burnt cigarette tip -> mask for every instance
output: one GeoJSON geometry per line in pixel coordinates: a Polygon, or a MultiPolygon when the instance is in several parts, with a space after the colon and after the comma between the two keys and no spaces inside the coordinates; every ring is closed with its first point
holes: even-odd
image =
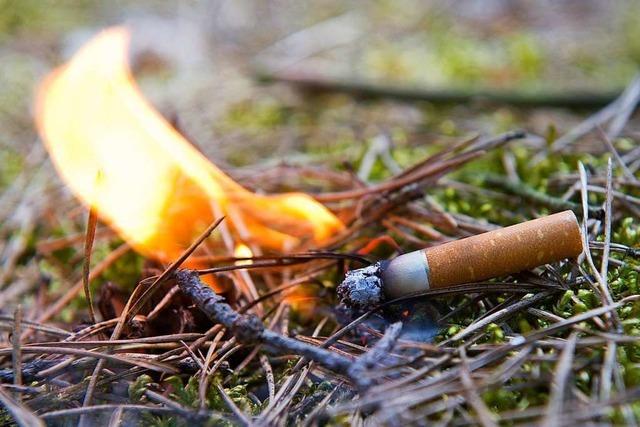
{"type": "Polygon", "coordinates": [[[367,267],[348,271],[344,279],[337,289],[337,293],[340,301],[349,307],[362,310],[366,310],[376,306],[383,302],[385,298],[382,273],[388,263],[388,261],[379,262],[367,267]]]}

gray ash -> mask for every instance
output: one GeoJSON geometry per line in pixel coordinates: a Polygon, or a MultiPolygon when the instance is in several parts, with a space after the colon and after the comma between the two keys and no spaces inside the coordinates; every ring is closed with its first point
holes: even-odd
{"type": "Polygon", "coordinates": [[[351,308],[359,310],[368,310],[380,304],[384,301],[384,297],[383,284],[381,276],[382,271],[386,262],[378,262],[368,267],[352,270],[346,273],[345,280],[337,287],[337,293],[342,303],[351,308]]]}

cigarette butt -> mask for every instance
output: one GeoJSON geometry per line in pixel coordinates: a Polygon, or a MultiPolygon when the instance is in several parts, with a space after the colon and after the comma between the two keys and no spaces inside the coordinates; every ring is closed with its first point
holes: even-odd
{"type": "Polygon", "coordinates": [[[484,280],[507,275],[564,259],[577,257],[583,250],[582,234],[575,214],[570,210],[559,213],[433,247],[404,254],[390,261],[381,273],[385,296],[395,298],[417,292],[484,280]]]}

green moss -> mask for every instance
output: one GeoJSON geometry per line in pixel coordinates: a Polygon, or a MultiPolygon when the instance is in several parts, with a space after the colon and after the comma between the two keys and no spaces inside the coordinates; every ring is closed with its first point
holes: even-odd
{"type": "Polygon", "coordinates": [[[0,40],[27,30],[38,32],[45,30],[50,31],[66,31],[81,22],[87,23],[91,21],[91,15],[88,6],[92,5],[92,1],[84,0],[64,0],[60,1],[44,0],[0,0],[0,40]]]}
{"type": "MultiPolygon", "coordinates": [[[[102,273],[99,280],[94,281],[93,286],[97,287],[107,282],[112,282],[127,289],[133,289],[141,277],[144,264],[144,257],[132,250],[120,257],[102,273]]],[[[92,263],[94,264],[101,261],[123,243],[120,241],[113,241],[103,245],[98,245],[94,250],[92,258],[92,263]]]]}
{"type": "Polygon", "coordinates": [[[270,130],[276,127],[284,125],[290,116],[290,110],[275,99],[269,98],[256,100],[246,100],[238,103],[230,107],[227,111],[226,116],[222,122],[223,128],[230,129],[241,129],[247,132],[255,134],[265,130],[270,130]]]}
{"type": "Polygon", "coordinates": [[[16,152],[8,148],[0,148],[0,190],[6,188],[9,184],[13,182],[23,168],[24,166],[22,157],[16,152]]]}
{"type": "Polygon", "coordinates": [[[519,403],[522,401],[517,393],[506,389],[504,386],[487,391],[482,394],[482,398],[489,408],[495,411],[499,412],[517,408],[519,403]]]}
{"type": "Polygon", "coordinates": [[[0,408],[0,425],[7,426],[16,425],[14,419],[8,411],[4,408],[0,408]]]}
{"type": "Polygon", "coordinates": [[[510,64],[519,75],[522,80],[529,81],[533,81],[540,78],[542,73],[545,60],[543,50],[536,37],[530,34],[522,33],[516,33],[507,38],[505,42],[510,64]]]}
{"type": "MultiPolygon", "coordinates": [[[[609,272],[608,276],[608,280],[610,287],[614,294],[619,295],[635,294],[639,293],[640,288],[638,283],[639,277],[638,272],[629,266],[621,266],[623,267],[616,268],[609,272]]],[[[631,312],[631,307],[624,307],[621,311],[622,317],[627,317],[631,312]]],[[[614,253],[613,258],[619,258],[614,253]]]]}
{"type": "Polygon", "coordinates": [[[637,65],[640,64],[640,6],[633,4],[632,8],[625,14],[623,24],[623,34],[624,42],[623,46],[625,47],[630,59],[637,65]]]}
{"type": "Polygon", "coordinates": [[[581,302],[585,305],[587,309],[592,309],[601,304],[598,298],[591,289],[579,289],[577,296],[581,302]]]}
{"type": "Polygon", "coordinates": [[[152,381],[151,376],[144,374],[139,376],[136,380],[129,385],[128,390],[129,398],[134,402],[141,402],[145,393],[152,381]]]}
{"type": "Polygon", "coordinates": [[[500,343],[504,342],[505,338],[505,334],[502,328],[498,324],[492,323],[486,327],[486,331],[489,341],[495,343],[500,343]]]}
{"type": "MultiPolygon", "coordinates": [[[[163,384],[170,387],[171,391],[170,396],[178,402],[186,406],[196,408],[200,406],[199,385],[199,377],[193,376],[188,378],[185,385],[182,378],[178,376],[172,376],[165,379],[163,384]]],[[[248,414],[255,415],[259,412],[259,408],[248,396],[246,384],[236,381],[236,385],[224,389],[228,397],[242,410],[248,414]]],[[[221,379],[214,377],[210,383],[206,395],[206,408],[223,413],[231,413],[224,400],[218,390],[216,384],[221,379]]]]}
{"type": "Polygon", "coordinates": [[[639,225],[635,223],[635,219],[628,217],[622,220],[618,228],[614,231],[613,236],[613,241],[632,247],[638,247],[640,235],[639,230],[639,225]]]}
{"type": "Polygon", "coordinates": [[[527,334],[533,331],[534,330],[534,326],[532,326],[530,322],[523,316],[518,316],[517,327],[517,331],[518,329],[521,334],[527,334]]]}
{"type": "Polygon", "coordinates": [[[622,366],[622,371],[625,384],[628,387],[636,387],[640,385],[640,366],[635,363],[627,363],[622,366]]]}

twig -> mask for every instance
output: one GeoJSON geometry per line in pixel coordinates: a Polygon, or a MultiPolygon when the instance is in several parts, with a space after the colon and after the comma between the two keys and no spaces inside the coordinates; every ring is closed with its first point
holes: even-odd
{"type": "Polygon", "coordinates": [[[490,323],[494,323],[501,322],[508,318],[517,314],[522,310],[536,304],[557,292],[558,291],[547,291],[543,292],[540,292],[528,298],[524,298],[508,307],[498,311],[477,321],[475,321],[452,337],[440,344],[443,345],[461,340],[467,337],[471,334],[483,328],[490,323]]]}
{"type": "Polygon", "coordinates": [[[233,401],[227,394],[223,387],[217,382],[215,382],[216,387],[223,399],[228,408],[232,411],[236,418],[236,420],[240,422],[240,424],[246,426],[251,425],[250,421],[244,413],[233,401]]]}
{"type": "Polygon", "coordinates": [[[612,181],[613,172],[612,161],[610,157],[607,162],[607,176],[606,193],[604,223],[604,236],[603,249],[600,274],[606,286],[608,279],[608,263],[611,245],[611,237],[612,217],[613,185],[612,181]]]}
{"type": "Polygon", "coordinates": [[[601,401],[605,401],[610,398],[611,392],[613,369],[616,359],[617,343],[614,341],[609,341],[604,354],[600,378],[601,383],[599,397],[601,401]]]}
{"type": "Polygon", "coordinates": [[[355,42],[364,34],[364,27],[361,17],[355,12],[351,11],[314,24],[286,36],[256,54],[254,60],[256,68],[275,71],[285,69],[315,54],[355,42]]]}
{"type": "Polygon", "coordinates": [[[467,401],[472,406],[479,418],[481,424],[486,427],[498,427],[494,416],[482,400],[478,394],[477,387],[474,382],[469,371],[466,353],[464,346],[458,348],[461,360],[461,367],[460,371],[461,375],[461,382],[464,387],[467,401]]]}
{"type": "Polygon", "coordinates": [[[90,287],[89,276],[90,278],[90,267],[91,255],[95,237],[97,222],[97,212],[93,207],[89,209],[86,235],[84,247],[84,257],[82,277],[82,281],[86,299],[88,304],[91,321],[94,325],[96,322],[95,311],[93,306],[93,302],[90,287]]]}
{"type": "MultiPolygon", "coordinates": [[[[94,358],[111,361],[111,362],[120,363],[143,367],[150,370],[174,374],[178,373],[177,369],[170,365],[152,360],[143,360],[136,355],[136,359],[119,356],[116,356],[106,353],[81,349],[48,347],[44,346],[32,346],[22,347],[22,354],[62,354],[94,358]]],[[[10,355],[13,349],[0,349],[0,356],[10,355]]]]}
{"type": "Polygon", "coordinates": [[[109,419],[108,426],[109,427],[120,427],[122,423],[122,416],[124,412],[124,411],[123,407],[117,407],[112,413],[109,419]]]}
{"type": "Polygon", "coordinates": [[[153,308],[146,316],[147,322],[151,321],[157,317],[167,305],[179,290],[177,286],[174,286],[164,295],[160,302],[157,303],[153,308]]]}
{"type": "Polygon", "coordinates": [[[315,195],[315,199],[322,202],[335,202],[344,200],[360,198],[364,196],[386,192],[396,191],[411,184],[430,177],[438,177],[442,174],[455,167],[459,166],[479,157],[483,152],[474,152],[464,153],[456,158],[440,162],[433,165],[427,165],[424,169],[417,171],[413,174],[390,180],[379,184],[364,188],[334,193],[327,193],[315,195]]]}
{"type": "Polygon", "coordinates": [[[262,367],[265,373],[265,376],[267,383],[269,395],[269,401],[273,401],[275,394],[275,381],[272,367],[267,357],[263,355],[260,355],[259,359],[262,367]]]}
{"type": "Polygon", "coordinates": [[[196,272],[181,269],[174,274],[176,281],[182,292],[194,302],[203,313],[213,321],[221,324],[230,331],[239,342],[253,345],[258,344],[263,344],[270,350],[279,354],[296,354],[309,359],[339,374],[344,375],[360,387],[367,388],[371,383],[363,376],[364,368],[379,358],[381,350],[392,347],[399,334],[401,325],[392,326],[389,332],[389,336],[380,342],[380,349],[375,350],[373,354],[363,356],[365,360],[359,363],[323,348],[314,346],[274,332],[265,328],[257,316],[250,314],[241,314],[236,311],[209,287],[201,282],[196,272]]]}
{"type": "MultiPolygon", "coordinates": [[[[12,355],[13,379],[13,384],[17,386],[22,386],[22,366],[21,336],[22,306],[18,305],[14,313],[14,325],[12,338],[11,338],[13,350],[12,355]]],[[[20,393],[16,394],[16,399],[20,402],[20,393]]]]}
{"type": "Polygon", "coordinates": [[[480,138],[472,142],[468,147],[465,153],[488,151],[501,147],[512,141],[524,139],[528,136],[526,131],[519,129],[509,131],[495,136],[487,138],[480,138]]]}
{"type": "Polygon", "coordinates": [[[621,103],[609,126],[607,133],[607,137],[610,139],[616,138],[622,131],[626,125],[631,115],[635,110],[640,98],[640,75],[636,75],[632,81],[625,90],[621,96],[621,103]]]}
{"type": "MultiPolygon", "coordinates": [[[[369,351],[365,353],[356,360],[351,367],[351,371],[353,375],[358,375],[366,372],[374,368],[377,363],[389,355],[395,346],[399,338],[402,331],[403,322],[397,322],[387,327],[383,336],[369,351]]],[[[362,376],[358,384],[362,392],[372,385],[372,382],[362,376]]]]}
{"type": "Polygon", "coordinates": [[[379,361],[388,356],[395,346],[397,341],[399,338],[402,331],[403,322],[396,322],[387,327],[383,336],[374,346],[374,347],[358,359],[354,364],[357,368],[362,370],[373,368],[379,361]]]}
{"type": "Polygon", "coordinates": [[[597,132],[600,137],[605,144],[607,148],[611,153],[620,167],[623,173],[628,180],[635,183],[640,183],[640,182],[635,176],[629,169],[624,161],[616,149],[613,143],[608,135],[604,133],[604,132],[600,126],[597,127],[597,132]]]}
{"type": "Polygon", "coordinates": [[[573,332],[567,341],[563,351],[556,367],[552,384],[552,388],[544,424],[551,426],[559,425],[558,422],[562,414],[563,403],[567,387],[567,382],[571,373],[571,371],[577,337],[577,333],[573,332]]]}
{"type": "MultiPolygon", "coordinates": [[[[60,362],[56,361],[43,359],[37,359],[35,360],[21,364],[20,374],[24,380],[28,383],[37,379],[41,371],[49,368],[60,362]]],[[[0,369],[0,382],[5,383],[15,383],[15,368],[10,369],[0,369]]]]}
{"type": "MultiPolygon", "coordinates": [[[[48,412],[43,414],[41,418],[48,419],[52,419],[93,413],[98,412],[108,412],[121,409],[125,411],[145,413],[176,414],[188,419],[194,418],[192,413],[186,414],[173,408],[158,406],[129,404],[125,405],[108,404],[66,409],[48,412]]],[[[226,418],[222,415],[210,411],[201,417],[201,421],[208,417],[214,419],[218,419],[225,420],[226,418]]]]}
{"type": "Polygon", "coordinates": [[[309,345],[266,329],[260,320],[254,315],[242,315],[231,308],[224,298],[218,295],[208,286],[202,283],[196,273],[186,270],[175,272],[175,278],[182,292],[194,302],[202,312],[214,322],[219,323],[232,332],[240,343],[255,344],[262,343],[279,352],[292,353],[305,356],[336,372],[347,375],[352,364],[352,361],[329,351],[309,345]]]}
{"type": "MultiPolygon", "coordinates": [[[[629,302],[639,300],[640,296],[633,295],[609,306],[599,307],[563,320],[540,330],[535,331],[519,339],[513,340],[509,343],[496,347],[469,361],[469,372],[474,371],[504,358],[513,351],[530,344],[535,343],[542,339],[574,325],[612,311],[629,302]]],[[[451,355],[441,356],[438,362],[400,380],[395,384],[408,384],[412,380],[412,384],[402,389],[402,397],[409,404],[419,404],[424,398],[416,393],[420,390],[426,390],[443,385],[458,378],[460,374],[459,367],[454,367],[437,376],[419,381],[415,381],[440,366],[449,359],[451,355]]],[[[344,404],[334,409],[331,413],[336,413],[356,407],[366,407],[373,404],[379,404],[390,399],[390,385],[386,385],[372,389],[368,395],[356,402],[344,404]]],[[[442,395],[442,389],[437,392],[442,395]]]]}
{"type": "MultiPolygon", "coordinates": [[[[583,215],[582,232],[584,241],[583,242],[583,254],[598,283],[600,292],[603,300],[603,306],[612,305],[614,302],[611,295],[606,279],[601,276],[600,272],[595,265],[589,249],[589,235],[587,227],[588,213],[588,184],[586,171],[581,161],[578,164],[580,176],[581,188],[581,193],[583,209],[583,215]]],[[[616,327],[620,328],[620,321],[617,312],[613,311],[609,314],[613,320],[616,327]]],[[[612,197],[610,191],[608,197],[612,197]]]]}
{"type": "MultiPolygon", "coordinates": [[[[640,85],[640,77],[635,77],[620,96],[604,108],[575,127],[569,132],[553,142],[549,150],[552,153],[562,150],[597,127],[614,117],[627,103],[627,99],[632,96],[640,85]]],[[[546,150],[533,157],[534,165],[540,162],[547,154],[546,150]]]]}
{"type": "Polygon", "coordinates": [[[400,168],[392,157],[390,152],[391,142],[390,136],[386,133],[382,133],[372,139],[367,150],[360,163],[359,169],[357,173],[358,178],[363,182],[367,182],[377,159],[380,158],[387,169],[394,174],[398,174],[402,172],[400,168]]]}

